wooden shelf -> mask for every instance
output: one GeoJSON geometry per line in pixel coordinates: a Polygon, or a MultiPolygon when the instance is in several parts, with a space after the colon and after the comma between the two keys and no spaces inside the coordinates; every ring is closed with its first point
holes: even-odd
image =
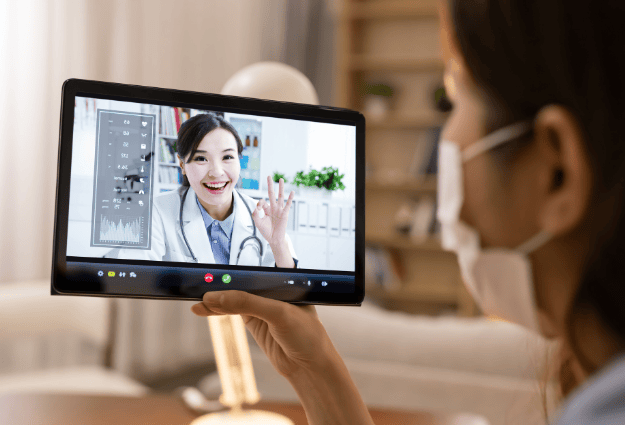
{"type": "Polygon", "coordinates": [[[347,19],[361,20],[368,19],[372,20],[391,19],[438,18],[437,9],[431,5],[424,5],[412,0],[378,0],[360,3],[349,3],[345,11],[345,15],[347,19]]]}
{"type": "Polygon", "coordinates": [[[442,60],[438,58],[425,58],[421,59],[415,58],[385,58],[359,54],[360,55],[352,55],[349,65],[351,70],[356,71],[395,71],[422,72],[433,71],[442,73],[444,69],[444,64],[442,60]]]}
{"type": "Polygon", "coordinates": [[[446,114],[433,110],[422,110],[424,111],[400,112],[390,112],[387,117],[379,120],[375,120],[365,115],[367,127],[369,129],[418,129],[444,125],[446,114]]]}
{"type": "Polygon", "coordinates": [[[415,192],[436,193],[437,189],[436,177],[430,177],[423,181],[415,180],[396,183],[385,183],[381,181],[371,180],[366,182],[365,189],[369,191],[405,192],[415,192]]]}
{"type": "Polygon", "coordinates": [[[395,236],[366,235],[365,240],[368,245],[377,245],[389,248],[408,250],[418,250],[434,252],[448,252],[443,250],[438,239],[429,239],[423,242],[416,242],[408,237],[399,235],[395,236]]]}
{"type": "Polygon", "coordinates": [[[434,42],[439,36],[440,25],[436,0],[344,0],[337,31],[337,105],[351,109],[364,110],[365,103],[360,89],[363,83],[372,80],[387,79],[403,93],[390,110],[379,118],[365,112],[368,153],[377,155],[370,168],[381,170],[379,174],[370,174],[365,184],[367,199],[367,230],[365,236],[366,246],[386,250],[396,270],[389,270],[398,281],[397,287],[389,291],[386,287],[366,285],[367,298],[385,308],[417,314],[437,315],[449,311],[468,316],[474,314],[474,302],[462,287],[455,255],[442,249],[439,238],[435,236],[421,242],[408,236],[400,235],[389,222],[389,213],[421,195],[435,197],[437,190],[436,175],[424,181],[413,173],[403,172],[395,162],[396,156],[404,154],[404,147],[421,131],[443,126],[449,114],[437,111],[429,93],[437,79],[442,79],[444,61],[436,56],[438,49],[434,42]],[[406,44],[406,40],[427,40],[423,43],[406,44]]]}

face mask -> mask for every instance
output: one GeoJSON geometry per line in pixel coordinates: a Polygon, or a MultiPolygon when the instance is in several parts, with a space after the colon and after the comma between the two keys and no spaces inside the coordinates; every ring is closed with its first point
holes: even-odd
{"type": "Polygon", "coordinates": [[[461,273],[468,290],[484,312],[518,324],[540,333],[537,317],[532,269],[528,254],[545,244],[552,237],[547,232],[540,232],[515,249],[501,248],[481,249],[479,233],[475,229],[460,221],[460,212],[464,201],[462,164],[485,152],[524,134],[531,129],[531,123],[521,122],[502,128],[473,143],[461,152],[457,144],[447,140],[442,140],[439,146],[438,169],[438,204],[437,217],[441,224],[442,248],[456,252],[461,273]]]}

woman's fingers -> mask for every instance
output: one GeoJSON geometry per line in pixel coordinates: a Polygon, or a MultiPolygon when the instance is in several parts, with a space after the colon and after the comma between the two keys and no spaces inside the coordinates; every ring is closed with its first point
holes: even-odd
{"type": "Polygon", "coordinates": [[[284,209],[284,213],[288,215],[289,212],[294,198],[294,191],[291,191],[290,193],[284,209]]]}
{"type": "Polygon", "coordinates": [[[265,202],[263,202],[262,207],[266,215],[271,215],[271,206],[265,202]]]}
{"type": "Polygon", "coordinates": [[[289,304],[279,301],[250,294],[246,292],[233,290],[226,291],[219,291],[209,292],[204,295],[202,303],[193,306],[192,311],[196,314],[204,316],[218,314],[234,314],[245,315],[255,317],[275,326],[285,325],[284,321],[288,319],[288,309],[294,307],[289,304]]]}
{"type": "Polygon", "coordinates": [[[273,185],[273,181],[270,176],[267,176],[268,194],[270,204],[273,208],[276,204],[276,199],[274,190],[273,185]]]}
{"type": "Polygon", "coordinates": [[[281,210],[284,206],[284,181],[281,177],[279,180],[278,205],[278,206],[281,210]]]}

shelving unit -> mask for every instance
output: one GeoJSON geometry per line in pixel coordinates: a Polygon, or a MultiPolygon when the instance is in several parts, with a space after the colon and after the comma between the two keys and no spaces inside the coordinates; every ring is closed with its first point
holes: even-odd
{"type": "Polygon", "coordinates": [[[367,282],[367,297],[387,308],[426,314],[454,313],[466,316],[475,315],[476,307],[461,282],[455,255],[443,250],[438,239],[415,240],[401,234],[392,227],[394,215],[402,205],[414,198],[425,196],[436,196],[436,176],[425,178],[410,174],[407,163],[416,147],[416,142],[423,132],[442,125],[447,116],[434,109],[433,93],[435,84],[442,84],[444,65],[440,58],[437,0],[343,0],[338,36],[338,49],[337,104],[341,106],[362,111],[367,121],[366,154],[369,169],[366,186],[366,243],[368,247],[385,249],[399,261],[400,282],[391,289],[367,282]],[[393,97],[395,107],[382,118],[375,119],[364,111],[364,102],[360,89],[363,83],[373,83],[388,81],[397,90],[393,97]],[[375,170],[385,170],[386,175],[377,175],[375,170]]]}
{"type": "MultiPolygon", "coordinates": [[[[174,168],[177,172],[180,168],[177,162],[172,163],[163,161],[160,144],[163,138],[168,144],[172,145],[177,140],[177,136],[162,134],[157,134],[155,163],[156,165],[155,177],[156,181],[156,192],[157,196],[163,192],[178,189],[179,184],[161,181],[161,169],[163,168],[167,169],[174,168]]],[[[160,120],[160,113],[159,118],[160,120]]]]}
{"type": "Polygon", "coordinates": [[[416,179],[402,182],[388,182],[378,181],[371,179],[367,181],[365,187],[368,192],[376,192],[380,191],[395,192],[422,193],[436,193],[437,189],[436,183],[436,179],[431,178],[421,181],[416,179]]]}

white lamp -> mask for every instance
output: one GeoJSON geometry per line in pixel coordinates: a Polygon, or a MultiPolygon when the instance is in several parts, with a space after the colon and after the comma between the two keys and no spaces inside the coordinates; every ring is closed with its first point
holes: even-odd
{"type": "MultiPolygon", "coordinates": [[[[207,414],[194,420],[191,425],[243,424],[282,425],[294,425],[288,418],[274,413],[254,410],[242,410],[242,403],[253,404],[261,400],[257,390],[244,323],[241,316],[210,316],[208,319],[222,391],[220,402],[232,409],[228,412],[207,414]]],[[[251,65],[237,72],[227,81],[222,90],[222,94],[299,103],[318,104],[318,98],[312,83],[298,70],[290,66],[276,62],[261,62],[251,65]]]]}

